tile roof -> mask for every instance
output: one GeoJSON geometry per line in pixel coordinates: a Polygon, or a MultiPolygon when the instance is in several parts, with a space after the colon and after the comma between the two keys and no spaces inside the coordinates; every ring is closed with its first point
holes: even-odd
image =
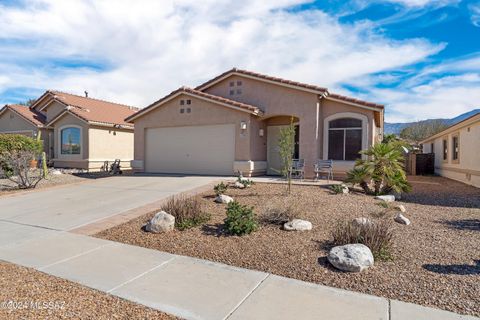
{"type": "Polygon", "coordinates": [[[229,105],[236,108],[242,109],[248,112],[255,114],[260,114],[262,113],[261,109],[255,106],[243,103],[225,98],[200,91],[186,87],[181,87],[166,96],[155,102],[146,107],[135,114],[125,119],[126,121],[130,121],[139,116],[147,112],[162,103],[165,102],[174,96],[179,93],[185,93],[199,97],[208,99],[217,102],[229,105]]]}
{"type": "Polygon", "coordinates": [[[137,112],[139,108],[92,98],[62,92],[54,90],[49,90],[48,93],[56,100],[70,107],[69,111],[87,122],[94,122],[107,124],[132,126],[132,124],[125,122],[125,118],[130,116],[137,112]]]}
{"type": "Polygon", "coordinates": [[[379,104],[362,100],[350,97],[332,93],[329,93],[327,97],[344,101],[349,102],[350,102],[366,106],[375,108],[379,108],[383,109],[384,107],[384,105],[379,104]]]}
{"type": "Polygon", "coordinates": [[[212,84],[225,77],[230,74],[237,74],[249,76],[261,79],[266,80],[297,87],[317,91],[321,92],[319,93],[327,92],[327,88],[317,86],[289,80],[284,79],[270,76],[250,71],[234,68],[229,70],[214,78],[200,85],[195,88],[197,90],[203,90],[207,88],[212,84]]]}
{"type": "Polygon", "coordinates": [[[46,120],[45,116],[39,112],[35,110],[33,110],[26,106],[21,105],[17,105],[13,104],[15,105],[6,105],[4,108],[9,109],[18,114],[28,121],[34,125],[38,127],[40,127],[44,125],[46,120]]]}

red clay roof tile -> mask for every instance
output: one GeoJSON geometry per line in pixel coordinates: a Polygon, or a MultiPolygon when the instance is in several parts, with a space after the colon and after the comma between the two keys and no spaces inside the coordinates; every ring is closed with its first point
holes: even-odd
{"type": "Polygon", "coordinates": [[[40,127],[44,125],[46,120],[45,116],[39,112],[35,110],[33,110],[26,106],[21,105],[17,105],[13,104],[15,105],[6,105],[5,108],[9,109],[18,114],[31,123],[38,127],[40,127]]]}

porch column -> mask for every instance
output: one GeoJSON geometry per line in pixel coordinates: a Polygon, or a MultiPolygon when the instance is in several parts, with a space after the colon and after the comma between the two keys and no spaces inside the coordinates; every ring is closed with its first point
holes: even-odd
{"type": "MultiPolygon", "coordinates": [[[[314,178],[314,165],[319,156],[320,139],[319,128],[318,118],[310,114],[310,116],[299,117],[299,130],[300,134],[299,141],[299,146],[300,158],[305,159],[305,178],[314,178]]],[[[317,114],[314,110],[313,115],[317,114]]]]}

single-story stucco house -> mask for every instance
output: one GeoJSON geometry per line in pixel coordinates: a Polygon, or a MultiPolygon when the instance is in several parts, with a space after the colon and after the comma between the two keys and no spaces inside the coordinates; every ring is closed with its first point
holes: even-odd
{"type": "Polygon", "coordinates": [[[460,181],[473,186],[480,187],[480,114],[476,114],[422,141],[423,149],[424,153],[435,153],[435,173],[445,177],[460,181]]]}
{"type": "Polygon", "coordinates": [[[44,139],[44,137],[48,137],[48,129],[45,128],[45,123],[46,119],[45,115],[29,108],[29,107],[21,105],[5,105],[0,111],[0,134],[20,134],[35,138],[40,134],[40,137],[43,141],[44,151],[47,152],[50,148],[48,139],[44,139]]]}
{"type": "Polygon", "coordinates": [[[193,89],[182,87],[127,118],[126,121],[135,125],[134,160],[131,167],[136,171],[151,173],[169,173],[231,175],[239,171],[245,175],[278,174],[281,164],[278,151],[279,130],[293,120],[297,129],[295,157],[305,160],[305,177],[313,177],[314,165],[318,159],[333,159],[335,172],[344,172],[353,167],[354,160],[359,157],[358,152],[382,140],[385,107],[381,105],[331,93],[325,88],[269,76],[234,68],[193,89]]]}
{"type": "Polygon", "coordinates": [[[6,106],[0,114],[0,132],[14,133],[27,130],[33,130],[35,135],[33,124],[37,126],[37,131],[41,129],[48,160],[55,168],[74,168],[98,171],[106,161],[112,162],[116,159],[120,159],[123,168],[130,168],[130,164],[133,159],[133,125],[123,120],[136,112],[138,108],[58,91],[49,90],[39,97],[29,108],[21,106],[6,106]],[[27,127],[25,123],[34,118],[36,122],[30,121],[32,128],[27,127]],[[19,119],[15,122],[10,121],[12,116],[19,119]]]}

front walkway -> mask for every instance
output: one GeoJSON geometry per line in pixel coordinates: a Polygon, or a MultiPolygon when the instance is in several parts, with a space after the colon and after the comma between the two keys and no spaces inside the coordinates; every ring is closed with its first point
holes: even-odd
{"type": "Polygon", "coordinates": [[[66,232],[0,221],[0,260],[34,268],[45,273],[62,278],[187,319],[326,319],[441,320],[477,319],[439,310],[427,308],[416,305],[299,281],[261,272],[238,268],[193,258],[186,257],[66,232]]]}

